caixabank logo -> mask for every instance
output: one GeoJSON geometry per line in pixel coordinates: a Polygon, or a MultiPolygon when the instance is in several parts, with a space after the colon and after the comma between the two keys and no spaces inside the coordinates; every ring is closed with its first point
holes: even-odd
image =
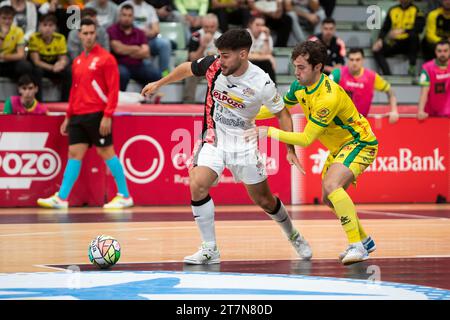
{"type": "Polygon", "coordinates": [[[50,180],[57,176],[61,169],[61,160],[57,152],[47,147],[46,144],[49,134],[46,132],[0,132],[0,189],[29,189],[33,181],[45,181],[50,180]]]}
{"type": "Polygon", "coordinates": [[[148,271],[124,272],[110,271],[106,272],[75,272],[0,274],[0,299],[69,299],[92,300],[188,300],[192,299],[207,300],[334,300],[436,300],[450,299],[450,291],[436,288],[406,284],[379,281],[375,282],[367,280],[345,279],[296,275],[243,274],[237,273],[148,271]]]}

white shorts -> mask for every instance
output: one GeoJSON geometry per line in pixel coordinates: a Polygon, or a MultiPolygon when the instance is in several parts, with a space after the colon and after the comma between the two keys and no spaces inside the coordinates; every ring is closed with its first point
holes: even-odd
{"type": "Polygon", "coordinates": [[[264,160],[257,148],[248,150],[236,152],[227,152],[208,143],[205,143],[195,155],[194,153],[194,166],[205,166],[211,169],[217,173],[218,177],[214,184],[217,184],[225,168],[228,168],[232,173],[235,181],[250,185],[259,183],[267,179],[267,175],[264,160]]]}

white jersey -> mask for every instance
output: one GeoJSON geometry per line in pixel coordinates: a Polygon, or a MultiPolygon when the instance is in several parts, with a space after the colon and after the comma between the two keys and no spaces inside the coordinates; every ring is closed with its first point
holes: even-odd
{"type": "Polygon", "coordinates": [[[203,143],[210,143],[228,152],[248,150],[257,148],[256,140],[247,144],[244,139],[244,131],[255,126],[255,118],[263,104],[273,113],[279,113],[284,107],[283,101],[274,83],[264,71],[250,62],[247,71],[242,75],[238,77],[232,75],[224,76],[221,72],[219,56],[207,56],[192,63],[192,72],[197,76],[205,76],[208,82],[203,129],[203,143]]]}

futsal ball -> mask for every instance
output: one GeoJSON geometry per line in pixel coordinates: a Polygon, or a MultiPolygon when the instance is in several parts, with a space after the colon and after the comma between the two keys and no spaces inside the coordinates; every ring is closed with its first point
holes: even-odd
{"type": "Polygon", "coordinates": [[[116,264],[120,258],[121,250],[119,242],[114,238],[110,236],[106,235],[100,235],[90,242],[88,253],[89,259],[91,263],[102,269],[106,269],[116,264]]]}

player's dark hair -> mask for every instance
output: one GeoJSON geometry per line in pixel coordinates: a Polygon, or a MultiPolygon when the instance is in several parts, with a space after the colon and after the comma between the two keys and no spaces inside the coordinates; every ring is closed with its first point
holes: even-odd
{"type": "Polygon", "coordinates": [[[93,25],[96,29],[96,23],[90,18],[83,18],[80,23],[80,31],[82,27],[82,26],[87,25],[85,26],[93,25]]]}
{"type": "Polygon", "coordinates": [[[121,6],[120,11],[124,10],[125,9],[134,11],[134,10],[133,6],[129,4],[124,4],[126,5],[121,6]]]}
{"type": "Polygon", "coordinates": [[[38,86],[38,84],[36,80],[30,75],[28,74],[24,74],[18,79],[17,83],[18,87],[26,86],[27,85],[32,84],[36,86],[38,86]]]}
{"type": "Polygon", "coordinates": [[[231,29],[222,34],[215,42],[215,46],[220,50],[229,49],[233,51],[241,49],[245,49],[249,52],[252,45],[252,40],[251,36],[247,30],[238,28],[240,29],[231,29]]]}
{"type": "Polygon", "coordinates": [[[323,71],[327,61],[328,56],[327,54],[327,50],[324,44],[320,41],[306,41],[296,45],[293,50],[291,57],[292,61],[296,60],[298,56],[308,56],[307,61],[314,68],[317,64],[322,64],[321,71],[323,71]]]}
{"type": "Polygon", "coordinates": [[[85,18],[86,16],[90,17],[97,16],[97,10],[93,8],[89,7],[85,8],[81,11],[81,19],[85,18]]]}
{"type": "Polygon", "coordinates": [[[329,17],[330,18],[326,18],[322,21],[322,25],[327,24],[331,24],[336,25],[336,21],[333,18],[329,17]]]}
{"type": "Polygon", "coordinates": [[[439,45],[449,45],[450,47],[450,42],[446,39],[442,39],[444,40],[440,40],[437,44],[436,42],[436,47],[439,45]]]}
{"type": "Polygon", "coordinates": [[[351,56],[349,55],[351,54],[360,53],[364,59],[364,56],[365,58],[364,51],[362,48],[352,48],[348,50],[347,57],[351,56]]]}
{"type": "Polygon", "coordinates": [[[16,13],[15,9],[11,6],[8,5],[0,7],[0,15],[10,16],[14,16],[16,13]]]}
{"type": "Polygon", "coordinates": [[[39,18],[39,23],[49,22],[54,24],[57,25],[57,18],[54,14],[50,13],[47,13],[49,14],[42,15],[40,19],[39,18]]]}

